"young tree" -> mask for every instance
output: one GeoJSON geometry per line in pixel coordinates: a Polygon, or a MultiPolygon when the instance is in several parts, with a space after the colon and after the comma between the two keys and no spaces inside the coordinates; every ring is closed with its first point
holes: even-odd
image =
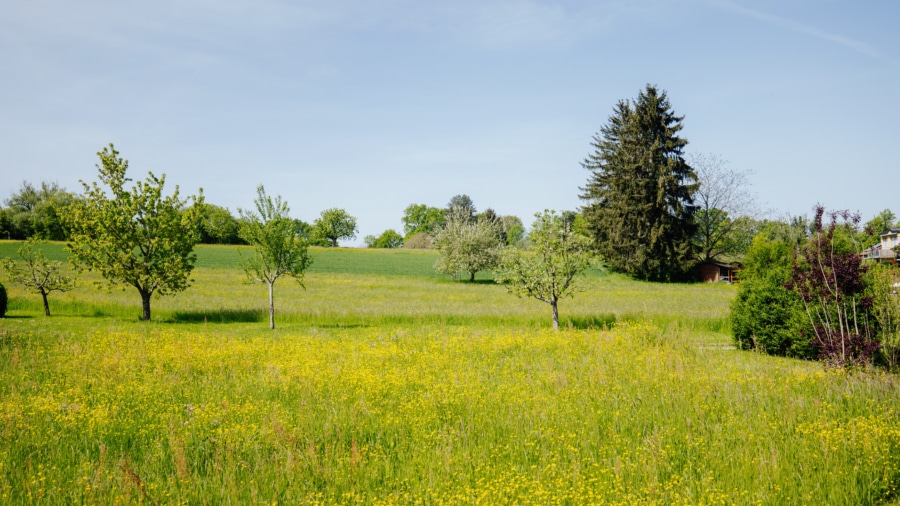
{"type": "Polygon", "coordinates": [[[77,269],[95,270],[111,284],[122,283],[135,287],[142,298],[142,320],[150,320],[150,302],[152,294],[171,295],[189,287],[189,275],[197,258],[192,250],[199,240],[199,229],[203,196],[180,199],[178,185],[171,196],[163,196],[165,174],[158,178],[150,173],[145,181],[136,183],[130,190],[126,189],[128,161],[119,157],[119,152],[111,144],[98,153],[101,163],[98,167],[100,183],[106,187],[109,193],[96,182],[89,185],[83,182],[84,196],[73,201],[64,214],[64,221],[70,232],[68,248],[71,260],[77,269]]]}
{"type": "Polygon", "coordinates": [[[39,293],[42,297],[46,317],[51,315],[47,296],[54,291],[66,292],[74,288],[74,279],[70,276],[62,274],[61,269],[62,263],[58,261],[49,261],[40,249],[35,249],[36,239],[30,238],[18,249],[18,253],[24,262],[24,266],[19,266],[9,257],[0,260],[0,265],[6,272],[8,277],[13,281],[24,286],[27,290],[39,293]]]}
{"type": "Polygon", "coordinates": [[[493,226],[485,222],[478,222],[471,219],[467,209],[461,208],[456,208],[448,216],[444,227],[435,238],[433,246],[441,254],[435,265],[435,269],[442,273],[449,274],[454,280],[458,280],[464,272],[469,274],[469,281],[474,281],[475,275],[478,271],[491,269],[497,265],[502,249],[502,244],[493,226]]]}
{"type": "Polygon", "coordinates": [[[576,276],[589,266],[591,258],[589,239],[574,232],[572,228],[572,223],[554,212],[545,210],[543,214],[538,213],[529,235],[527,248],[506,248],[496,273],[497,280],[507,283],[508,292],[520,297],[528,295],[551,305],[553,330],[559,329],[558,301],[574,293],[576,276]]]}
{"type": "Polygon", "coordinates": [[[332,247],[337,247],[339,239],[354,239],[358,230],[357,225],[356,218],[350,215],[345,210],[337,208],[331,208],[321,212],[320,218],[316,219],[313,225],[315,227],[317,235],[329,241],[332,247]]]}
{"type": "Polygon", "coordinates": [[[692,154],[690,158],[690,164],[697,174],[699,186],[694,196],[698,209],[694,216],[697,227],[696,244],[700,261],[711,261],[721,256],[740,254],[745,242],[741,240],[748,218],[754,218],[758,213],[758,206],[753,195],[749,190],[750,184],[749,177],[750,173],[728,168],[726,162],[716,155],[692,154]]]}
{"type": "Polygon", "coordinates": [[[278,195],[274,200],[266,194],[263,185],[258,185],[255,202],[256,212],[238,209],[241,217],[240,237],[253,247],[255,253],[248,259],[242,259],[242,266],[250,280],[266,283],[268,287],[270,328],[275,329],[274,290],[274,282],[283,275],[294,277],[303,287],[303,274],[311,263],[306,242],[300,236],[301,232],[298,221],[290,218],[288,205],[278,195]]]}
{"type": "Polygon", "coordinates": [[[659,92],[654,86],[648,85],[634,101],[619,101],[602,131],[593,137],[594,150],[581,164],[592,174],[580,197],[587,202],[582,211],[594,238],[597,250],[612,269],[627,273],[637,278],[659,281],[670,281],[685,277],[694,261],[693,239],[695,234],[693,195],[697,189],[696,174],[684,159],[682,152],[687,141],[679,135],[683,117],[675,116],[665,92],[659,92]]]}

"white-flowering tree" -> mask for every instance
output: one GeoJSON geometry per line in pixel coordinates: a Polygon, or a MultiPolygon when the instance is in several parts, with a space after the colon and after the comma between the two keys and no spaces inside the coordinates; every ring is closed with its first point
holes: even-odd
{"type": "Polygon", "coordinates": [[[249,278],[254,281],[266,283],[268,287],[270,328],[275,329],[274,310],[274,282],[283,275],[294,277],[302,285],[303,274],[311,263],[306,241],[301,235],[301,223],[290,218],[288,205],[278,195],[274,200],[266,194],[262,184],[257,187],[258,196],[255,202],[256,211],[246,211],[239,209],[241,221],[239,236],[253,247],[255,253],[250,258],[242,259],[242,266],[249,278]]]}
{"type": "Polygon", "coordinates": [[[572,294],[576,288],[576,276],[589,267],[592,256],[589,239],[573,231],[572,222],[552,211],[546,211],[538,214],[527,239],[527,247],[521,248],[510,247],[506,249],[495,274],[498,281],[506,283],[509,293],[520,297],[527,296],[547,303],[551,306],[553,330],[558,330],[559,324],[558,301],[572,294]]]}
{"type": "Polygon", "coordinates": [[[435,238],[432,247],[438,250],[440,255],[435,264],[435,269],[451,276],[455,281],[467,274],[470,281],[474,281],[475,275],[478,271],[493,269],[499,262],[503,246],[496,232],[496,228],[486,221],[474,221],[467,209],[457,208],[450,208],[444,227],[435,238]]]}

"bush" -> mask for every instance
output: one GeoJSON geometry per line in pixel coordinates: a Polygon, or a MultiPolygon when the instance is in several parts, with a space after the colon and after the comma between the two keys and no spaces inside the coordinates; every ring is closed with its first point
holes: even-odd
{"type": "Polygon", "coordinates": [[[416,233],[404,240],[403,248],[410,249],[429,249],[432,247],[433,237],[426,233],[416,233]]]}
{"type": "Polygon", "coordinates": [[[760,234],[754,240],[745,260],[745,268],[741,273],[741,283],[738,294],[731,307],[731,327],[736,346],[741,349],[755,349],[769,354],[810,359],[815,358],[817,350],[812,346],[808,318],[799,295],[785,286],[791,277],[793,258],[791,246],[781,240],[767,238],[765,234],[760,234]]]}
{"type": "Polygon", "coordinates": [[[0,318],[6,317],[5,316],[7,309],[8,298],[6,290],[4,286],[0,283],[0,318]]]}

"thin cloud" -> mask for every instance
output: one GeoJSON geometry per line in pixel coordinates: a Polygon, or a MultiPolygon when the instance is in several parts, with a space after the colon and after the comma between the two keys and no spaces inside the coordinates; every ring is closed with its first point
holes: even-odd
{"type": "Polygon", "coordinates": [[[881,51],[865,42],[841,35],[829,32],[804,23],[747,8],[727,0],[711,0],[710,2],[713,6],[750,18],[804,35],[835,43],[853,51],[878,59],[888,59],[881,51]]]}

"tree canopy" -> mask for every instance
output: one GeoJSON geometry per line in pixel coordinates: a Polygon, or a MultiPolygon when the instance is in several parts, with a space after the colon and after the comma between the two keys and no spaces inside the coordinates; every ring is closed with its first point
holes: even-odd
{"type": "Polygon", "coordinates": [[[150,302],[152,294],[169,295],[186,289],[190,282],[189,275],[197,258],[192,250],[199,240],[199,228],[203,198],[201,189],[199,196],[181,199],[177,185],[172,195],[164,196],[165,175],[158,177],[149,172],[145,181],[138,181],[129,190],[124,186],[131,181],[127,176],[128,161],[119,157],[119,152],[111,144],[98,153],[101,163],[97,166],[99,182],[88,184],[83,182],[84,194],[69,205],[64,214],[64,221],[71,233],[67,248],[76,267],[96,271],[111,284],[123,283],[137,288],[142,300],[142,319],[150,320],[150,302]]]}
{"type": "Polygon", "coordinates": [[[593,138],[593,151],[581,164],[592,173],[580,197],[587,202],[582,211],[594,238],[595,246],[605,262],[614,270],[627,273],[639,279],[669,281],[684,278],[694,261],[695,211],[693,196],[697,189],[697,175],[684,159],[683,150],[688,141],[679,136],[683,118],[674,114],[665,92],[648,84],[633,101],[618,101],[607,123],[593,138]]]}

